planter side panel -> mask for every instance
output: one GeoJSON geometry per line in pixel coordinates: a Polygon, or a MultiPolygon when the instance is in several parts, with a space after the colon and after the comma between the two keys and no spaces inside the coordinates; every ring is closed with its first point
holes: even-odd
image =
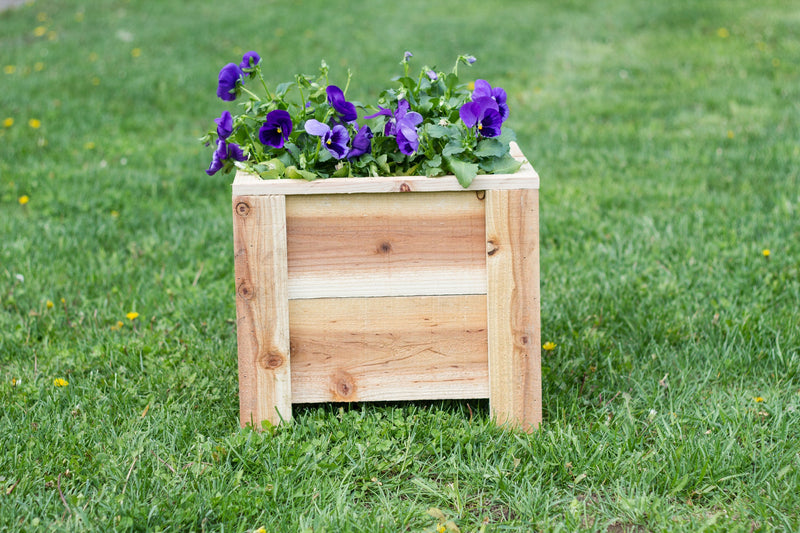
{"type": "Polygon", "coordinates": [[[308,299],[290,301],[292,399],[295,403],[476,398],[489,397],[488,377],[486,313],[486,295],[464,295],[456,296],[308,299]]]}

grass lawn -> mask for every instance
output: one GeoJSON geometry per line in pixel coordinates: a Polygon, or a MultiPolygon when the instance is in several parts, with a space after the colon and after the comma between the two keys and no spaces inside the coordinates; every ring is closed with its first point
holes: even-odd
{"type": "Polygon", "coordinates": [[[782,1],[707,0],[509,1],[490,7],[481,1],[333,2],[160,2],[40,0],[0,15],[0,531],[396,531],[763,531],[800,530],[800,33],[800,5],[782,1]],[[372,102],[410,49],[415,70],[426,63],[446,69],[461,52],[478,56],[470,72],[506,89],[518,142],[541,175],[542,339],[558,346],[543,352],[544,424],[530,436],[492,426],[486,401],[300,406],[293,423],[261,434],[238,428],[234,282],[229,175],[205,176],[212,152],[196,141],[226,106],[215,96],[217,72],[250,49],[263,56],[269,83],[278,84],[328,61],[333,83],[355,74],[348,97],[372,102]]]}

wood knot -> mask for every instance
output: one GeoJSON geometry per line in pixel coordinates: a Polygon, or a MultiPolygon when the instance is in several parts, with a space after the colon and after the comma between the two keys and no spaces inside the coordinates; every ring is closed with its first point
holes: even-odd
{"type": "Polygon", "coordinates": [[[265,356],[261,360],[262,368],[274,370],[280,367],[284,364],[284,357],[279,353],[271,351],[265,356]]]}
{"type": "Polygon", "coordinates": [[[490,240],[488,241],[487,242],[487,255],[491,256],[495,254],[499,249],[499,245],[494,242],[494,240],[490,240]]]}
{"type": "Polygon", "coordinates": [[[481,190],[477,190],[479,191],[476,191],[476,196],[478,200],[482,200],[481,201],[485,199],[486,191],[481,190]]]}
{"type": "Polygon", "coordinates": [[[251,207],[248,203],[244,201],[239,201],[235,207],[235,211],[237,215],[242,217],[246,217],[250,214],[251,207]]]}
{"type": "Polygon", "coordinates": [[[236,292],[239,297],[245,300],[249,300],[253,298],[254,294],[252,288],[247,281],[242,281],[239,285],[236,292]]]}
{"type": "Polygon", "coordinates": [[[355,400],[356,385],[351,375],[342,371],[338,371],[333,377],[332,387],[335,399],[341,401],[351,401],[355,400]]]}
{"type": "Polygon", "coordinates": [[[410,192],[411,190],[411,188],[408,183],[403,182],[400,186],[400,192],[410,192]]]}
{"type": "Polygon", "coordinates": [[[378,253],[383,254],[389,254],[392,250],[392,246],[390,242],[386,241],[384,241],[379,245],[377,249],[378,253]]]}

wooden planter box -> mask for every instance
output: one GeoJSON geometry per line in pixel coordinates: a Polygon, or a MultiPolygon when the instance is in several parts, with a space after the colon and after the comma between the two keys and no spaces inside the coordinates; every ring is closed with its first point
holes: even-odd
{"type": "MultiPolygon", "coordinates": [[[[527,430],[537,427],[541,419],[538,175],[527,161],[516,174],[477,176],[469,189],[463,189],[453,176],[435,178],[415,177],[338,178],[308,182],[300,180],[262,180],[255,175],[238,172],[233,183],[233,215],[241,424],[261,428],[261,421],[290,420],[294,403],[489,398],[493,419],[527,430]]],[[[512,155],[524,162],[524,155],[512,143],[512,155]]]]}

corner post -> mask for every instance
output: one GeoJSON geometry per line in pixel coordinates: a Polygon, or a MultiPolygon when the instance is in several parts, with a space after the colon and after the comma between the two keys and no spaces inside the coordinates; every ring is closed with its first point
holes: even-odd
{"type": "Polygon", "coordinates": [[[508,424],[528,432],[538,427],[542,421],[539,249],[538,189],[524,189],[520,190],[487,190],[486,202],[487,274],[488,278],[487,313],[490,396],[490,409],[492,416],[498,424],[508,424]]]}
{"type": "Polygon", "coordinates": [[[291,388],[287,264],[286,219],[285,195],[248,196],[233,195],[233,217],[239,381],[240,393],[240,423],[243,427],[250,424],[260,431],[262,421],[267,420],[274,425],[291,418],[291,388]]]}

